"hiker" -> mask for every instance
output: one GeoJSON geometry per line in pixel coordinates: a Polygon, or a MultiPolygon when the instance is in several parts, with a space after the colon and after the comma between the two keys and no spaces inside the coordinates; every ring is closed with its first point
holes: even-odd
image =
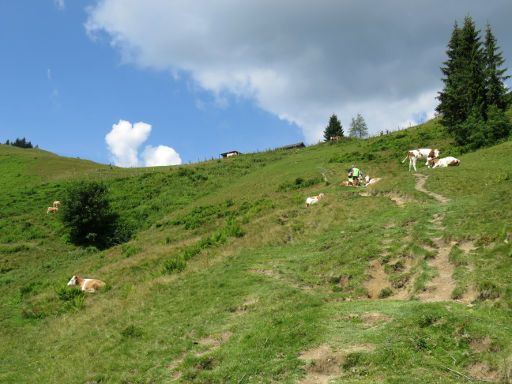
{"type": "Polygon", "coordinates": [[[359,180],[362,173],[359,168],[358,169],[355,165],[351,165],[353,166],[348,170],[348,174],[349,184],[350,185],[356,186],[359,185],[359,180]]]}

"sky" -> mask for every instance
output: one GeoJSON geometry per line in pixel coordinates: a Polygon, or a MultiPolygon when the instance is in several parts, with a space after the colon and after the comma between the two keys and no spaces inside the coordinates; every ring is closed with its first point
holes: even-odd
{"type": "Polygon", "coordinates": [[[218,157],[220,153],[232,150],[248,153],[300,142],[313,144],[319,141],[331,115],[336,114],[347,133],[352,118],[361,112],[371,134],[410,126],[432,118],[437,103],[436,95],[442,88],[440,67],[446,58],[446,46],[456,19],[461,25],[466,14],[472,16],[480,30],[490,23],[506,61],[505,67],[512,68],[512,1],[508,0],[279,0],[227,0],[205,1],[172,0],[18,0],[0,2],[0,142],[25,137],[41,148],[64,156],[75,157],[126,167],[167,165],[195,162],[218,157]]]}

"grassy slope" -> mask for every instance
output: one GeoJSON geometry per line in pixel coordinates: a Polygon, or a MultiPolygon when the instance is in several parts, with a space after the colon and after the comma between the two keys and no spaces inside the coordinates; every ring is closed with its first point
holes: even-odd
{"type": "Polygon", "coordinates": [[[0,382],[140,383],[151,382],[298,382],[309,366],[299,359],[300,353],[323,344],[345,352],[340,382],[357,383],[390,382],[445,383],[465,381],[463,374],[506,380],[512,349],[512,286],[509,280],[512,257],[511,246],[503,241],[511,229],[512,141],[460,157],[463,166],[450,170],[419,170],[429,176],[426,187],[452,199],[445,205],[414,189],[415,179],[400,162],[406,148],[433,145],[455,155],[435,121],[424,126],[365,141],[351,141],[333,145],[325,144],[295,151],[269,152],[181,167],[123,170],[72,159],[64,159],[45,152],[0,146],[1,193],[0,217],[0,382]],[[76,178],[99,178],[110,186],[114,206],[138,231],[132,242],[104,251],[75,248],[67,243],[65,233],[56,217],[46,215],[46,206],[59,197],[67,182],[76,178]],[[454,275],[459,292],[476,291],[482,297],[471,306],[455,301],[429,303],[418,300],[367,300],[365,284],[370,277],[369,264],[378,260],[386,269],[390,287],[396,294],[396,282],[409,280],[419,295],[437,273],[426,263],[437,237],[450,241],[471,241],[477,248],[467,254],[453,247],[450,257],[456,267],[454,275]],[[110,288],[100,294],[69,299],[63,286],[74,272],[107,280],[110,288]],[[353,161],[382,181],[370,189],[370,197],[359,196],[359,191],[337,185],[353,161]],[[188,250],[191,255],[183,272],[164,273],[165,265],[188,250]],[[326,199],[308,210],[303,206],[304,197],[324,191],[326,199]],[[234,223],[246,233],[243,237],[233,236],[228,228],[234,223]],[[409,200],[402,208],[389,199],[392,194],[409,200]],[[372,345],[364,351],[350,353],[347,346],[372,345]],[[432,224],[434,215],[442,215],[444,228],[432,224]],[[311,182],[310,186],[297,189],[296,178],[311,182]],[[408,272],[397,267],[399,262],[414,264],[408,272]],[[487,339],[485,348],[474,348],[474,344],[487,339]],[[368,315],[380,320],[369,324],[368,315]],[[322,172],[332,183],[322,182],[322,172]]]}

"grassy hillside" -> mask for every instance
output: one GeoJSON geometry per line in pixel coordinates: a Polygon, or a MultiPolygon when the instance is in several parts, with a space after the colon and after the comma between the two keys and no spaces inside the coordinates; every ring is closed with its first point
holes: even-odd
{"type": "Polygon", "coordinates": [[[0,339],[0,383],[56,382],[81,383],[328,383],[415,383],[510,382],[512,374],[512,285],[509,278],[512,265],[512,141],[460,157],[435,120],[422,126],[364,141],[350,140],[334,144],[322,144],[298,150],[267,152],[185,166],[148,169],[119,169],[79,160],[62,158],[40,150],[24,150],[0,145],[0,339]],[[113,206],[136,231],[132,241],[104,251],[70,245],[57,215],[46,215],[46,207],[61,196],[67,184],[78,179],[100,179],[109,186],[113,206]],[[401,161],[408,148],[434,146],[461,159],[460,168],[426,170],[421,164],[416,176],[401,161]],[[75,274],[104,279],[109,285],[101,293],[84,295],[65,286],[70,277],[75,274]],[[349,188],[338,185],[353,162],[381,182],[367,188],[349,188]],[[327,198],[307,209],[303,199],[323,191],[327,198]]]}

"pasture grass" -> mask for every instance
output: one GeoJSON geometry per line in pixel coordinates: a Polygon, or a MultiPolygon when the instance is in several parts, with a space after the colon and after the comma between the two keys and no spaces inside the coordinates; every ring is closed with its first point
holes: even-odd
{"type": "Polygon", "coordinates": [[[296,383],[307,374],[308,366],[299,357],[302,353],[324,344],[344,353],[340,376],[334,381],[348,383],[458,383],[473,380],[508,381],[512,348],[512,286],[510,282],[512,247],[506,241],[512,229],[512,141],[461,156],[435,120],[422,126],[367,140],[348,140],[289,151],[272,151],[184,166],[143,169],[122,169],[57,156],[41,150],[26,150],[0,145],[0,189],[0,255],[0,382],[195,383],[296,383]],[[113,208],[136,230],[130,242],[105,250],[71,246],[57,214],[47,216],[45,208],[58,198],[70,182],[83,179],[102,180],[109,188],[113,208]],[[401,161],[407,148],[433,146],[462,160],[459,168],[429,170],[419,165],[419,172],[429,176],[425,187],[451,199],[445,206],[415,188],[415,178],[401,161]],[[414,298],[438,273],[427,262],[436,256],[436,239],[459,244],[450,249],[449,259],[455,269],[453,300],[429,303],[414,298]],[[383,180],[368,189],[339,186],[354,161],[365,173],[383,180]],[[107,281],[109,287],[95,294],[84,294],[65,285],[71,275],[78,274],[107,281]],[[377,259],[389,280],[379,299],[369,300],[366,285],[371,277],[370,264],[377,259]],[[306,209],[304,199],[322,192],[326,195],[320,203],[306,209]],[[396,300],[394,293],[407,288],[411,290],[410,299],[396,300]],[[460,300],[471,289],[476,296],[471,304],[460,300]],[[389,197],[397,194],[406,200],[400,207],[389,197]],[[475,366],[483,366],[482,377],[475,377],[475,366]],[[485,338],[491,340],[488,346],[474,347],[485,338]],[[462,249],[467,242],[474,245],[468,253],[462,249]]]}

